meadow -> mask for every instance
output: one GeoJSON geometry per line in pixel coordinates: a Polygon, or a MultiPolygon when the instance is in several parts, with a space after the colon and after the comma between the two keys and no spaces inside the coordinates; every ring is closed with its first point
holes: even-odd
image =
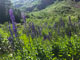
{"type": "Polygon", "coordinates": [[[0,33],[1,31],[0,36],[0,60],[79,60],[80,58],[80,36],[79,38],[80,34],[80,22],[79,17],[76,19],[76,23],[73,19],[72,21],[72,17],[67,17],[68,20],[63,20],[65,19],[61,18],[57,21],[57,19],[54,23],[54,17],[49,18],[51,19],[46,18],[43,20],[31,20],[26,18],[24,14],[22,14],[22,20],[25,22],[22,24],[18,23],[14,23],[16,22],[13,12],[12,8],[11,10],[10,8],[10,16],[12,23],[11,25],[10,21],[8,24],[7,21],[4,25],[0,25],[0,33]]]}
{"type": "Polygon", "coordinates": [[[16,20],[14,14],[13,9],[9,9],[10,21],[8,22],[3,23],[5,24],[0,24],[0,60],[80,60],[80,15],[79,10],[80,8],[78,9],[73,8],[73,6],[70,10],[70,6],[66,7],[65,3],[64,2],[61,2],[61,3],[56,5],[54,3],[54,6],[55,7],[50,6],[44,10],[42,10],[38,12],[33,12],[25,14],[22,11],[21,15],[22,19],[21,18],[21,23],[16,23],[16,20]],[[60,7],[57,7],[58,6],[60,5],[60,7]],[[55,9],[53,10],[52,10],[53,8],[55,9]],[[48,9],[50,8],[51,10],[48,9]],[[64,3],[63,5],[62,3],[63,3],[64,3]],[[55,8],[56,7],[56,10],[55,8]]]}

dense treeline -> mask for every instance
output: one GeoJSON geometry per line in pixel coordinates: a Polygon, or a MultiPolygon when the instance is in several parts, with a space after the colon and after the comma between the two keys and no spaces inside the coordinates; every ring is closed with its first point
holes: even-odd
{"type": "Polygon", "coordinates": [[[11,6],[11,4],[10,0],[0,0],[0,23],[3,23],[5,21],[3,20],[8,21],[9,18],[8,11],[11,6]]]}
{"type": "MultiPolygon", "coordinates": [[[[0,23],[9,22],[10,20],[9,13],[9,9],[12,8],[13,8],[10,0],[0,0],[0,23]]],[[[16,9],[14,9],[15,19],[16,17],[17,22],[20,22],[20,10],[16,9]]]]}
{"type": "Polygon", "coordinates": [[[43,9],[49,5],[53,3],[55,3],[53,2],[57,0],[42,0],[40,6],[39,4],[37,8],[40,10],[43,9]]]}

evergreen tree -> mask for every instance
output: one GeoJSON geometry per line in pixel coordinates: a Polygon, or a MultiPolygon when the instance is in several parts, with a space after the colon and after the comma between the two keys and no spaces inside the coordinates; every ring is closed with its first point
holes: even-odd
{"type": "Polygon", "coordinates": [[[8,11],[11,6],[11,4],[10,0],[0,0],[0,23],[2,23],[6,21],[8,21],[9,17],[8,11]]]}

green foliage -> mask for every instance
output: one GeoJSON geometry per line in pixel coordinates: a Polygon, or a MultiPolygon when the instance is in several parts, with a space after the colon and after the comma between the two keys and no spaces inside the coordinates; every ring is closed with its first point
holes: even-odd
{"type": "MultiPolygon", "coordinates": [[[[79,38],[80,34],[80,18],[79,9],[74,9],[76,8],[69,6],[71,5],[66,5],[69,3],[66,3],[63,1],[58,4],[58,2],[57,2],[49,7],[43,10],[37,12],[33,12],[26,15],[30,17],[28,19],[27,17],[25,24],[26,22],[26,26],[25,28],[23,23],[23,26],[21,23],[17,23],[16,25],[17,29],[17,33],[18,35],[16,38],[13,33],[13,40],[12,38],[11,41],[13,41],[14,44],[11,44],[11,43],[7,38],[11,36],[9,31],[8,24],[9,23],[6,23],[2,25],[0,23],[0,60],[80,60],[80,36],[79,38]]],[[[11,27],[12,29],[12,25],[11,23],[11,27]]],[[[11,31],[13,32],[13,30],[11,31]]]]}
{"type": "Polygon", "coordinates": [[[18,40],[14,39],[14,44],[16,45],[14,45],[16,49],[16,51],[11,51],[14,49],[10,48],[11,46],[12,45],[8,44],[9,41],[7,39],[8,36],[10,35],[8,29],[6,27],[7,23],[6,23],[2,26],[1,27],[0,31],[1,31],[0,43],[0,47],[2,47],[0,51],[0,52],[4,52],[3,51],[5,52],[1,54],[0,60],[2,59],[3,60],[18,60],[16,59],[21,60],[27,60],[25,59],[30,60],[61,60],[59,59],[66,60],[73,60],[77,59],[78,60],[80,59],[79,54],[80,56],[80,46],[79,41],[80,43],[80,36],[79,38],[80,33],[79,29],[80,29],[78,24],[74,25],[76,26],[73,25],[75,21],[72,20],[73,18],[72,16],[71,18],[72,25],[69,25],[68,27],[69,22],[71,24],[69,21],[65,21],[60,19],[61,20],[57,21],[59,20],[55,21],[55,23],[51,23],[55,20],[51,20],[54,18],[52,16],[49,21],[49,23],[47,19],[37,21],[33,20],[34,21],[30,20],[32,21],[28,20],[30,21],[27,20],[27,24],[26,29],[22,26],[24,25],[18,24],[17,23],[17,28],[19,36],[18,35],[18,40]],[[37,33],[34,33],[34,38],[32,35],[32,31],[34,32],[36,32],[34,31],[39,32],[38,27],[39,29],[41,25],[42,30],[41,31],[41,35],[36,34],[38,35],[35,34],[37,33]],[[65,27],[59,25],[63,22],[60,21],[64,21],[65,25],[65,27]],[[68,34],[67,34],[70,29],[72,34],[70,37],[68,34]],[[56,23],[56,27],[54,30],[53,25],[56,23]],[[58,28],[60,28],[60,30],[59,34],[58,34],[57,30],[58,32],[58,28]],[[74,26],[77,32],[76,34],[74,28],[74,26]],[[35,28],[34,30],[32,26],[36,27],[35,28]],[[2,31],[3,26],[5,28],[2,31]],[[4,51],[3,45],[5,48],[5,49],[4,51]],[[42,23],[39,22],[43,21],[42,22],[42,23]],[[7,53],[7,57],[6,55],[7,53]],[[34,23],[31,23],[32,22],[34,23]],[[68,32],[65,32],[66,31],[68,32]]]}

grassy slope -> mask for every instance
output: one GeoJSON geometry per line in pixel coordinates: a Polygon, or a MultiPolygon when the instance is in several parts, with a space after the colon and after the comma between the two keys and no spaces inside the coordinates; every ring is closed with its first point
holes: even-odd
{"type": "MultiPolygon", "coordinates": [[[[32,16],[31,15],[36,18],[36,17],[39,18],[40,16],[40,18],[53,17],[51,16],[56,17],[58,18],[59,17],[65,17],[70,16],[77,17],[75,16],[80,15],[79,11],[80,13],[80,8],[78,8],[74,6],[73,7],[70,3],[69,5],[69,2],[61,1],[63,2],[57,2],[47,7],[47,8],[37,12],[32,12],[28,15],[32,16]]],[[[79,4],[78,2],[76,5],[79,4]]],[[[75,4],[76,3],[72,4],[75,5],[75,4]]]]}
{"type": "MultiPolygon", "coordinates": [[[[68,15],[69,17],[71,15],[73,20],[74,19],[75,19],[77,15],[79,15],[80,10],[79,12],[79,10],[80,8],[76,8],[75,10],[75,7],[72,7],[68,4],[70,3],[65,3],[64,1],[62,2],[58,2],[52,5],[51,5],[45,9],[37,12],[34,12],[30,13],[31,17],[32,18],[27,19],[27,23],[29,21],[33,21],[34,23],[38,25],[42,25],[43,29],[43,32],[47,33],[48,32],[48,28],[45,28],[45,26],[41,24],[45,23],[43,22],[48,22],[48,26],[51,25],[52,27],[55,19],[55,21],[59,20],[60,17],[64,17],[64,19],[66,19],[68,15]],[[71,7],[72,8],[68,11],[65,10],[68,10],[68,8],[62,9],[63,6],[71,7]]],[[[67,52],[70,51],[71,54],[68,54],[68,56],[73,55],[75,55],[75,53],[77,54],[78,52],[76,53],[76,49],[75,51],[74,51],[73,47],[76,46],[76,42],[78,47],[80,46],[80,45],[78,41],[79,41],[79,38],[77,37],[71,37],[71,39],[67,38],[69,37],[65,37],[64,39],[60,37],[57,36],[58,39],[55,41],[55,40],[51,43],[56,45],[52,45],[55,46],[57,46],[52,48],[55,48],[57,49],[56,47],[62,47],[58,49],[60,49],[65,52],[64,52],[66,54],[65,51],[66,53],[67,52]],[[69,44],[68,42],[70,41],[71,40],[71,43],[74,44],[72,47],[69,47],[69,44]],[[67,49],[69,48],[70,48],[70,50],[67,49]],[[65,47],[67,46],[67,48],[65,47]],[[67,50],[68,50],[68,51],[66,51],[67,50]],[[68,44],[68,46],[67,45],[68,44]]],[[[29,49],[29,45],[27,46],[27,45],[29,42],[26,43],[25,44],[27,47],[29,50],[29,52],[31,50],[31,53],[35,55],[31,55],[32,57],[36,56],[36,53],[34,51],[36,50],[34,48],[36,47],[33,45],[38,45],[39,44],[40,45],[41,44],[41,47],[43,45],[45,46],[43,46],[44,50],[47,55],[46,56],[48,56],[48,54],[52,51],[50,51],[46,49],[49,48],[51,48],[53,47],[52,46],[48,41],[47,39],[44,44],[44,41],[43,43],[39,43],[37,43],[37,41],[36,37],[34,41],[33,39],[31,45],[33,48],[33,50],[30,49],[29,49]],[[32,43],[35,42],[36,42],[37,44],[32,43]],[[44,48],[45,47],[48,47],[47,48],[44,48]],[[32,53],[33,51],[34,53],[32,53]]],[[[23,33],[22,37],[19,37],[24,39],[21,39],[25,42],[25,40],[28,41],[27,39],[28,38],[24,36],[24,35],[23,33]]],[[[41,36],[38,40],[40,42],[41,38],[41,36]]],[[[15,56],[19,59],[19,57],[22,58],[19,56],[15,56]]],[[[52,59],[55,60],[55,57],[52,59]]],[[[25,48],[24,51],[26,50],[25,48]]],[[[62,55],[63,57],[64,54],[62,55]]],[[[1,29],[0,31],[2,31],[1,29]]],[[[30,57],[29,55],[28,57],[30,57]]],[[[73,58],[71,59],[73,60],[73,58]]],[[[64,60],[63,58],[62,60],[64,60]]]]}

